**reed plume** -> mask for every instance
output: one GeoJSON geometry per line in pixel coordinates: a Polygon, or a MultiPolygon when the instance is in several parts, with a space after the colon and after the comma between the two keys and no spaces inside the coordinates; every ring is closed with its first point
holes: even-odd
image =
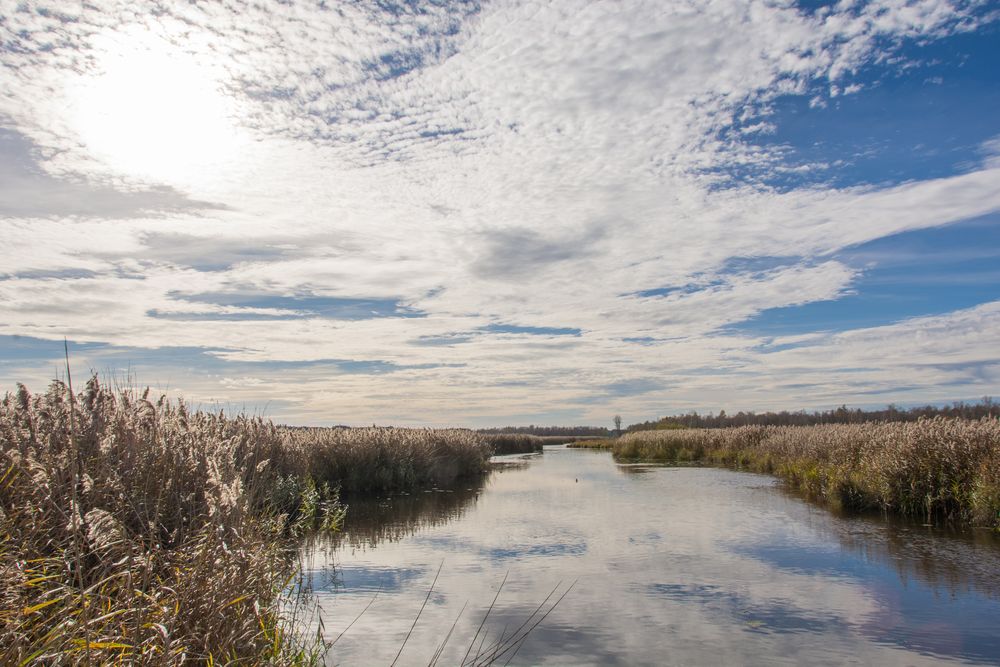
{"type": "Polygon", "coordinates": [[[287,612],[296,566],[297,537],[306,531],[335,529],[344,515],[337,489],[358,493],[389,493],[448,482],[484,470],[491,448],[471,432],[393,429],[289,429],[256,417],[190,410],[184,403],[128,389],[113,392],[93,377],[77,397],[62,382],[53,382],[44,394],[32,395],[23,385],[0,400],[0,664],[24,664],[234,662],[249,664],[301,664],[319,661],[325,647],[321,640],[301,637],[287,612]]]}

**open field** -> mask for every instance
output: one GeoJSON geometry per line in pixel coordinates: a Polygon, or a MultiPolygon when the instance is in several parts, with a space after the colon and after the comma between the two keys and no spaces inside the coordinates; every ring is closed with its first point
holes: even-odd
{"type": "Polygon", "coordinates": [[[53,383],[45,394],[31,395],[23,387],[0,402],[0,663],[44,662],[102,664],[119,660],[161,665],[183,661],[306,664],[322,653],[322,643],[298,636],[293,613],[302,609],[288,600],[296,569],[297,538],[306,532],[336,528],[343,515],[336,488],[355,494],[389,493],[439,484],[482,472],[492,450],[470,431],[382,429],[286,429],[257,418],[189,411],[186,406],[131,391],[112,392],[93,378],[75,398],[63,383],[53,383]]]}
{"type": "Polygon", "coordinates": [[[935,418],[916,422],[777,427],[751,426],[722,429],[692,429],[638,432],[626,435],[614,442],[613,455],[618,462],[704,462],[775,474],[809,496],[840,508],[860,510],[877,509],[891,514],[930,519],[944,519],[958,523],[1000,529],[1000,421],[994,419],[970,420],[935,418]]]}

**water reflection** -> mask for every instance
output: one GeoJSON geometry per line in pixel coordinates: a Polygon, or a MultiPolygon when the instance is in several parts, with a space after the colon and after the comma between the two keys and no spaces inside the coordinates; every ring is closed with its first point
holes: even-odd
{"type": "Polygon", "coordinates": [[[1000,615],[1000,546],[993,536],[939,534],[922,527],[867,518],[837,516],[785,492],[771,477],[699,467],[616,466],[607,453],[549,447],[543,456],[502,467],[480,485],[446,493],[423,494],[365,506],[352,505],[347,531],[326,555],[313,554],[311,564],[317,571],[335,562],[338,576],[317,590],[324,603],[326,632],[335,637],[380,590],[377,602],[337,645],[329,662],[348,665],[390,663],[415,616],[440,565],[441,577],[398,664],[428,664],[462,607],[467,605],[441,658],[441,664],[459,664],[502,581],[509,577],[485,626],[492,642],[521,623],[554,586],[580,580],[572,592],[521,647],[512,664],[759,664],[792,663],[939,664],[949,661],[991,663],[1000,661],[995,625],[1000,615]]]}
{"type": "Polygon", "coordinates": [[[474,504],[489,484],[492,476],[527,468],[533,460],[538,459],[539,454],[517,454],[493,457],[489,470],[483,476],[460,480],[455,486],[433,489],[385,498],[349,500],[344,530],[331,536],[322,536],[306,545],[308,550],[350,547],[354,549],[376,548],[381,542],[397,542],[422,530],[445,524],[460,518],[474,504]]]}
{"type": "Polygon", "coordinates": [[[904,521],[854,517],[834,522],[818,522],[816,529],[835,536],[841,548],[861,558],[887,564],[894,568],[902,581],[916,579],[930,586],[936,593],[954,596],[973,592],[995,598],[1000,598],[1000,551],[997,547],[997,537],[988,531],[979,530],[959,531],[923,526],[904,521]]]}
{"type": "Polygon", "coordinates": [[[880,605],[867,616],[858,629],[874,641],[915,651],[927,656],[958,656],[973,662],[996,663],[1000,658],[1000,638],[995,629],[996,622],[983,624],[979,618],[963,624],[962,617],[973,617],[979,611],[997,610],[997,605],[983,605],[978,600],[997,600],[1000,596],[1000,550],[995,537],[981,531],[959,531],[921,525],[897,519],[862,517],[842,517],[833,521],[818,510],[809,525],[831,541],[823,548],[789,545],[758,545],[736,548],[742,553],[764,561],[773,567],[817,576],[850,578],[859,581],[879,581],[884,572],[894,572],[898,581],[876,583],[880,605]]]}
{"type": "Polygon", "coordinates": [[[419,531],[448,523],[462,517],[469,507],[475,503],[482,492],[488,478],[484,477],[477,480],[469,480],[463,487],[435,490],[383,499],[348,502],[348,512],[343,531],[333,536],[333,547],[348,546],[355,549],[376,548],[382,541],[397,542],[419,531]]]}
{"type": "Polygon", "coordinates": [[[762,604],[745,595],[713,585],[652,584],[641,592],[648,595],[686,603],[703,605],[716,614],[724,615],[748,629],[760,632],[826,632],[842,629],[843,620],[835,614],[798,607],[796,605],[773,601],[762,604]]]}
{"type": "MultiPolygon", "coordinates": [[[[812,549],[794,544],[741,545],[737,550],[746,555],[768,560],[773,566],[805,572],[850,575],[855,574],[859,561],[873,561],[894,568],[903,583],[914,578],[928,585],[938,593],[953,595],[973,592],[995,598],[1000,596],[1000,538],[990,530],[958,528],[946,525],[927,525],[913,520],[876,514],[861,515],[834,511],[824,506],[806,503],[801,507],[807,512],[800,517],[810,528],[837,545],[821,549],[812,549]]],[[[618,471],[625,475],[663,474],[701,465],[617,464],[618,471]]],[[[797,504],[803,499],[800,493],[769,482],[762,487],[785,494],[797,504]]]]}

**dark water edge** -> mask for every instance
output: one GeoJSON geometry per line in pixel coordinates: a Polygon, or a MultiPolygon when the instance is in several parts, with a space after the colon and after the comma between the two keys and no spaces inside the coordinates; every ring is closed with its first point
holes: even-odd
{"type": "Polygon", "coordinates": [[[344,533],[332,541],[309,546],[306,561],[323,614],[326,637],[336,637],[376,595],[374,603],[333,648],[329,664],[389,664],[411,626],[439,566],[442,573],[398,664],[427,664],[458,617],[440,664],[459,664],[504,575],[509,578],[487,623],[492,640],[520,624],[555,586],[577,586],[526,640],[510,664],[1000,664],[1000,540],[989,531],[960,531],[874,516],[844,516],[800,499],[771,477],[714,468],[614,464],[607,452],[554,448],[539,456],[501,458],[496,470],[479,484],[351,505],[344,533]]]}

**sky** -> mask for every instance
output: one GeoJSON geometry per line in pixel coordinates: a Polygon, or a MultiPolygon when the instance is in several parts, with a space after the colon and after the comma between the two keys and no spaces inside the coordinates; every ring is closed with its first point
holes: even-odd
{"type": "Polygon", "coordinates": [[[410,425],[609,424],[616,413],[628,424],[673,413],[942,403],[1000,394],[1000,4],[993,0],[766,1],[742,0],[411,2],[286,1],[282,2],[0,2],[0,392],[23,383],[36,392],[64,373],[63,340],[67,340],[74,380],[92,373],[178,395],[197,406],[248,411],[285,423],[410,425]]]}

